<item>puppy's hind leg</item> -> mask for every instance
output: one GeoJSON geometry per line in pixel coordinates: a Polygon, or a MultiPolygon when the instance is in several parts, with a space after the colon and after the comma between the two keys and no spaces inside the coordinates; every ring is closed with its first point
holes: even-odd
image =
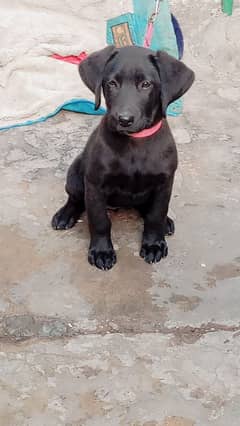
{"type": "Polygon", "coordinates": [[[51,222],[53,229],[58,230],[71,229],[69,228],[73,227],[85,209],[84,196],[84,175],[83,164],[81,156],[78,156],[75,160],[70,167],[67,176],[67,180],[65,189],[68,194],[68,199],[64,206],[57,211],[53,217],[51,222]]]}
{"type": "Polygon", "coordinates": [[[170,236],[174,234],[175,232],[175,224],[173,220],[174,219],[172,219],[168,216],[167,215],[166,224],[166,229],[165,234],[166,236],[170,236]]]}

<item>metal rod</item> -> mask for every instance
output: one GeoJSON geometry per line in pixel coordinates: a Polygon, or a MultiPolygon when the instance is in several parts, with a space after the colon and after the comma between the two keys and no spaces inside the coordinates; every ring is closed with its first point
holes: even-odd
{"type": "Polygon", "coordinates": [[[155,10],[154,14],[158,15],[157,14],[159,13],[160,1],[161,0],[155,0],[155,10]]]}

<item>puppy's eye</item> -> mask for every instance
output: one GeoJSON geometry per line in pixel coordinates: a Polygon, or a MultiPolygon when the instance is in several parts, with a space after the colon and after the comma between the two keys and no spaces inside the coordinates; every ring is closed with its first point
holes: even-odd
{"type": "Polygon", "coordinates": [[[108,80],[108,85],[112,88],[117,87],[118,86],[116,81],[114,80],[110,80],[109,82],[108,80]]]}
{"type": "Polygon", "coordinates": [[[151,87],[152,85],[152,83],[150,81],[146,80],[141,83],[141,88],[143,89],[147,89],[151,87]]]}

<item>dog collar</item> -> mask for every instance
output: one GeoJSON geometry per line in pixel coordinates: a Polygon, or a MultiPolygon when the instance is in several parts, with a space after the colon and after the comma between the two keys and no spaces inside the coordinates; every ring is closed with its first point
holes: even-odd
{"type": "Polygon", "coordinates": [[[130,133],[132,134],[128,135],[134,138],[142,138],[151,136],[155,134],[162,126],[162,120],[153,126],[149,128],[147,128],[141,131],[134,133],[130,133]]]}

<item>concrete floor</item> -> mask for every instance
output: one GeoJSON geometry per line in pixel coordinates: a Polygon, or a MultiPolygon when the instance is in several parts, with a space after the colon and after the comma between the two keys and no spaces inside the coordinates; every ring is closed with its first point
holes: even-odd
{"type": "MultiPolygon", "coordinates": [[[[113,213],[113,238],[118,257],[118,264],[108,274],[95,269],[87,264],[88,230],[85,216],[71,231],[57,232],[50,228],[51,216],[64,200],[64,180],[68,164],[83,147],[90,132],[96,125],[98,118],[62,113],[46,123],[0,133],[1,156],[0,267],[0,424],[6,426],[224,426],[239,426],[240,408],[240,309],[240,258],[239,243],[240,227],[239,212],[240,188],[239,93],[236,89],[236,80],[218,80],[207,68],[204,77],[196,55],[188,53],[186,60],[190,66],[197,65],[197,81],[185,99],[184,115],[170,120],[178,145],[180,163],[171,204],[171,213],[176,223],[176,235],[169,239],[169,257],[158,265],[148,266],[138,255],[142,223],[133,211],[113,213]]],[[[186,17],[182,16],[188,38],[187,52],[197,52],[202,14],[195,12],[196,27],[190,26],[186,17]]],[[[222,18],[216,15],[213,19],[216,25],[222,18]]]]}

